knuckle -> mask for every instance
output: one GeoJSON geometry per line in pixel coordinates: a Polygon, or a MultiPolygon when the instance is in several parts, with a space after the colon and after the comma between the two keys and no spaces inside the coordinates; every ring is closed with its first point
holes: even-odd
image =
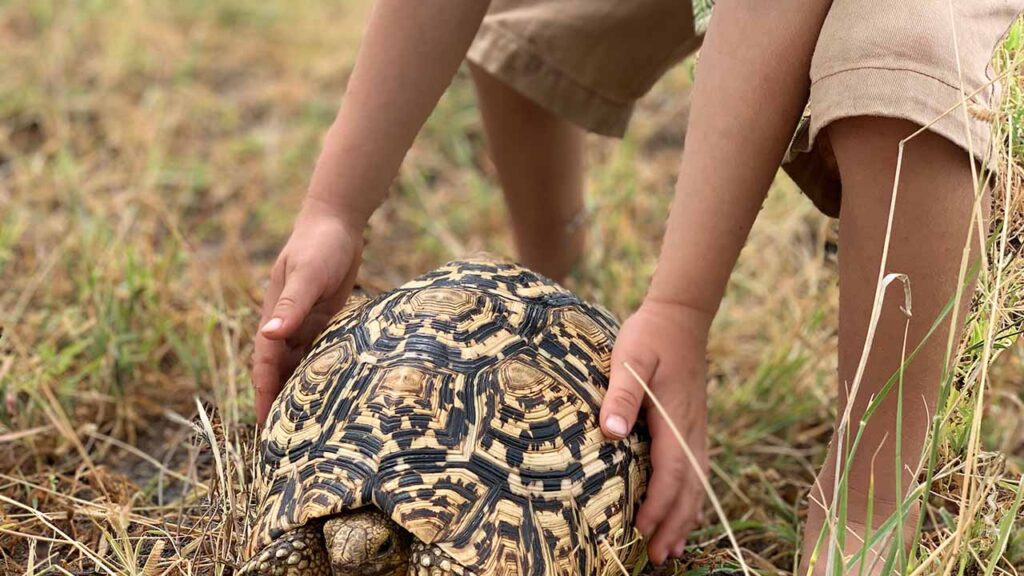
{"type": "Polygon", "coordinates": [[[642,377],[649,379],[654,372],[658,364],[658,360],[654,353],[644,348],[639,349],[630,349],[624,351],[619,360],[623,364],[627,363],[642,377]]]}
{"type": "Polygon", "coordinates": [[[685,501],[683,494],[685,488],[691,480],[687,474],[685,466],[679,467],[673,467],[673,470],[664,471],[664,478],[667,483],[672,486],[672,490],[671,505],[676,506],[683,505],[685,501]]]}
{"type": "Polygon", "coordinates": [[[679,496],[691,486],[691,482],[695,483],[699,482],[697,478],[692,475],[692,471],[688,462],[680,453],[678,457],[667,459],[663,459],[657,462],[653,462],[654,471],[654,475],[658,477],[659,481],[671,487],[672,496],[672,500],[677,503],[683,503],[684,500],[679,496]]]}
{"type": "Polygon", "coordinates": [[[642,404],[643,398],[643,391],[637,386],[620,386],[614,388],[609,392],[608,397],[611,404],[630,409],[634,411],[638,411],[642,404]]]}
{"type": "Polygon", "coordinates": [[[678,485],[679,480],[683,479],[686,475],[688,464],[684,462],[684,458],[676,456],[671,458],[661,459],[653,464],[655,474],[664,476],[667,481],[678,485]]]}
{"type": "Polygon", "coordinates": [[[255,352],[253,356],[253,378],[254,382],[263,382],[277,375],[280,362],[279,355],[275,354],[273,350],[269,350],[263,347],[259,347],[255,352]]]}
{"type": "MultiPolygon", "coordinates": [[[[253,360],[254,372],[257,372],[275,368],[277,363],[275,357],[268,353],[258,353],[254,355],[253,360]]],[[[259,376],[263,374],[255,374],[259,376]]]]}
{"type": "Polygon", "coordinates": [[[279,297],[277,301],[275,306],[275,310],[279,311],[288,310],[294,309],[298,307],[298,303],[295,297],[286,294],[279,297]]]}
{"type": "Polygon", "coordinates": [[[278,372],[275,366],[267,364],[255,366],[252,379],[252,385],[257,395],[276,395],[281,388],[278,377],[278,372]]]}
{"type": "MultiPolygon", "coordinates": [[[[693,516],[692,507],[686,501],[678,501],[673,504],[673,516],[671,521],[671,525],[676,532],[678,532],[692,521],[693,516]]],[[[677,500],[685,500],[683,497],[677,500]]]]}
{"type": "Polygon", "coordinates": [[[252,380],[252,385],[255,391],[260,394],[268,392],[274,386],[269,380],[267,373],[262,375],[256,375],[252,380]]]}
{"type": "Polygon", "coordinates": [[[649,498],[645,502],[645,506],[642,507],[638,516],[638,522],[642,519],[644,524],[652,527],[660,523],[664,519],[668,512],[671,502],[666,500],[664,497],[660,498],[649,498]]]}
{"type": "MultiPolygon", "coordinates": [[[[626,364],[649,384],[658,364],[658,358],[648,345],[641,342],[636,342],[631,338],[623,339],[614,347],[612,357],[613,364],[625,368],[626,364]]],[[[629,379],[635,383],[631,375],[627,369],[625,372],[629,379]]]]}
{"type": "Polygon", "coordinates": [[[289,275],[296,274],[308,279],[320,280],[327,274],[328,266],[324,259],[306,254],[300,254],[290,258],[287,270],[289,275]]]}

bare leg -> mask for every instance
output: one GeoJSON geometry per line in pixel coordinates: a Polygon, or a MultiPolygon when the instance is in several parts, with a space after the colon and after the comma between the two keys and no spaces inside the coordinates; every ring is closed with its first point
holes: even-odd
{"type": "MultiPolygon", "coordinates": [[[[886,270],[908,274],[911,282],[913,305],[907,340],[908,354],[920,343],[946,304],[955,295],[962,249],[968,233],[973,199],[973,184],[967,153],[940,136],[927,131],[906,144],[886,270]]],[[[839,372],[839,415],[845,409],[848,388],[853,384],[869,325],[896,167],[898,142],[918,128],[903,120],[863,117],[839,121],[828,128],[844,186],[841,213],[839,372]]],[[[895,447],[902,440],[901,488],[906,491],[921,453],[940,384],[949,324],[947,317],[904,372],[902,435],[896,436],[897,395],[895,387],[868,424],[849,473],[848,510],[851,529],[863,538],[870,477],[874,475],[874,522],[876,527],[894,511],[901,494],[896,491],[895,447]]],[[[900,366],[906,319],[900,308],[904,292],[896,285],[888,291],[860,389],[853,403],[850,425],[854,433],[865,408],[900,366]]],[[[805,536],[802,574],[806,573],[808,557],[823,524],[824,512],[812,502],[805,536]]],[[[834,475],[836,439],[818,480],[829,503],[834,475]]],[[[861,549],[861,540],[847,529],[846,555],[861,549]]],[[[825,574],[826,547],[821,547],[814,574],[825,574]]],[[[822,495],[816,487],[811,495],[821,503],[822,495]]],[[[968,288],[960,310],[966,306],[970,292],[968,288]]],[[[872,572],[879,573],[884,562],[878,562],[872,572]]],[[[975,256],[978,241],[972,239],[975,256]]]]}
{"type": "Polygon", "coordinates": [[[471,65],[482,113],[491,156],[496,166],[510,214],[519,257],[525,265],[557,281],[562,281],[579,259],[584,243],[584,229],[579,222],[583,208],[583,130],[540,107],[479,68],[471,65]]]}

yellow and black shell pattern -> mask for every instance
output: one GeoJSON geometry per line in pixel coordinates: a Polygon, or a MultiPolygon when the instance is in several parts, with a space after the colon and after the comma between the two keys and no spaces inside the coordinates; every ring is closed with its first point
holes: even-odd
{"type": "Polygon", "coordinates": [[[611,349],[618,325],[610,315],[543,277],[515,264],[479,259],[453,262],[373,299],[347,305],[318,339],[275,403],[262,437],[258,474],[259,506],[249,546],[250,555],[289,530],[346,509],[375,505],[420,541],[438,545],[472,573],[512,576],[591,575],[616,566],[612,554],[628,562],[640,551],[630,528],[648,478],[647,432],[641,427],[625,441],[605,440],[597,422],[600,403],[607,386],[611,349]]]}

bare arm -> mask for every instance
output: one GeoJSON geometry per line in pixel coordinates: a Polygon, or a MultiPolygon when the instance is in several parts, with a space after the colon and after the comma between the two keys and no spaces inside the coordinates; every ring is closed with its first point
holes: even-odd
{"type": "Polygon", "coordinates": [[[489,2],[476,0],[379,0],[373,9],[353,73],[337,117],[328,133],[311,182],[308,199],[324,206],[352,221],[364,223],[382,200],[412,142],[448,85],[464,58],[486,12],[489,2]]]}
{"type": "Polygon", "coordinates": [[[730,274],[789,143],[808,97],[810,63],[817,37],[831,2],[824,0],[803,0],[782,2],[722,2],[714,9],[718,26],[712,25],[699,64],[687,141],[694,144],[683,152],[675,197],[656,272],[649,297],[686,306],[712,315],[716,312],[730,274]]]}
{"type": "MultiPolygon", "coordinates": [[[[675,196],[656,272],[643,305],[624,325],[614,348],[610,389],[602,406],[601,423],[607,435],[618,438],[633,426],[645,394],[624,366],[628,362],[651,387],[693,451],[701,468],[707,473],[707,433],[704,365],[708,330],[724,293],[726,283],[792,135],[809,92],[809,68],[814,46],[831,2],[827,0],[789,0],[785,2],[754,2],[747,0],[722,0],[716,6],[697,69],[689,126],[675,196]]],[[[689,532],[696,525],[704,494],[694,468],[685,458],[665,420],[656,412],[647,411],[652,435],[652,476],[646,499],[637,517],[637,527],[650,537],[649,556],[656,563],[681,554],[689,532]]]]}
{"type": "Polygon", "coordinates": [[[487,10],[487,0],[378,0],[371,15],[359,55],[337,118],[328,132],[302,209],[290,238],[275,263],[263,305],[259,331],[255,340],[253,375],[258,419],[262,424],[285,379],[296,366],[305,349],[349,296],[360,263],[364,225],[382,200],[414,138],[455,74],[487,10]]]}

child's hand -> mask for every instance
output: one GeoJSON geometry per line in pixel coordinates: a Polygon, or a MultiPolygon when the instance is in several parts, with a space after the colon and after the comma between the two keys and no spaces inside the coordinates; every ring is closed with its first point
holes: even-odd
{"type": "Polygon", "coordinates": [[[642,387],[624,366],[627,362],[647,384],[672,418],[706,474],[708,469],[705,358],[707,335],[711,320],[711,315],[677,304],[649,299],[622,326],[613,352],[610,387],[601,407],[602,428],[608,437],[622,438],[633,428],[641,405],[650,406],[646,412],[652,438],[651,457],[653,472],[645,499],[636,518],[636,527],[649,538],[648,553],[652,563],[661,564],[669,557],[677,557],[682,554],[688,535],[702,520],[703,487],[672,431],[644,393],[642,387]]]}
{"type": "Polygon", "coordinates": [[[362,252],[362,227],[351,225],[332,213],[317,212],[315,204],[309,204],[297,220],[291,236],[272,269],[270,283],[264,299],[260,330],[255,339],[253,378],[256,394],[257,421],[262,425],[276,396],[301,359],[307,347],[346,301],[353,287],[362,252]]]}

